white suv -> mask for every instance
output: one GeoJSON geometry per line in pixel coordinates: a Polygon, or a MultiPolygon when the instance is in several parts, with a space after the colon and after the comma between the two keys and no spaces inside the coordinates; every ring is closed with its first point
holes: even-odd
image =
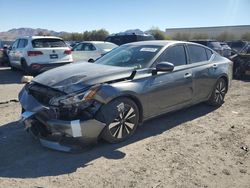
{"type": "Polygon", "coordinates": [[[66,44],[61,38],[48,36],[31,36],[29,37],[23,37],[16,39],[9,51],[10,66],[15,69],[16,68],[22,69],[27,73],[39,73],[55,67],[67,64],[73,62],[73,58],[72,57],[70,48],[66,44]]]}

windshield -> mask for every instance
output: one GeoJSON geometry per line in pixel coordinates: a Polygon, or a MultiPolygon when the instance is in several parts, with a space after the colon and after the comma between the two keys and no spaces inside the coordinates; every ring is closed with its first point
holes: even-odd
{"type": "Polygon", "coordinates": [[[106,43],[108,42],[104,43],[96,43],[95,46],[102,50],[110,50],[114,48],[118,47],[118,46],[112,43],[106,43]]]}
{"type": "Polygon", "coordinates": [[[34,48],[46,48],[61,47],[67,47],[66,43],[63,40],[54,38],[43,38],[41,39],[34,39],[32,42],[33,49],[34,48]]]}
{"type": "Polygon", "coordinates": [[[140,68],[145,68],[149,65],[148,64],[155,56],[160,50],[163,46],[151,45],[142,45],[138,46],[130,45],[125,45],[113,50],[109,53],[97,60],[95,63],[99,64],[115,66],[124,67],[134,67],[139,69],[140,68]]]}

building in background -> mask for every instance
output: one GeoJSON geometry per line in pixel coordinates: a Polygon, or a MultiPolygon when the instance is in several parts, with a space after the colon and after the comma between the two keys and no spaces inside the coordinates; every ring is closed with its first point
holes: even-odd
{"type": "Polygon", "coordinates": [[[166,34],[175,39],[195,39],[202,38],[219,39],[224,40],[222,39],[227,39],[232,38],[230,39],[235,40],[242,39],[242,36],[247,33],[250,33],[250,25],[240,25],[238,26],[226,26],[208,27],[204,27],[184,28],[168,28],[165,30],[166,34]]]}

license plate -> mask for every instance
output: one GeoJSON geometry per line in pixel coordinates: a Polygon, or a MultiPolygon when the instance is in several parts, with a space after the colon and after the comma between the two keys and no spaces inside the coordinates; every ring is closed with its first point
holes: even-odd
{"type": "Polygon", "coordinates": [[[250,70],[248,70],[246,71],[245,72],[246,75],[250,75],[250,70]]]}
{"type": "Polygon", "coordinates": [[[58,59],[58,54],[50,54],[50,59],[58,59]]]}

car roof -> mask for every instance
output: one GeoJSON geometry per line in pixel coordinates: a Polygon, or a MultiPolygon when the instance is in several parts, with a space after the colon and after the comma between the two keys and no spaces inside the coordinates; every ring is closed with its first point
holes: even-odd
{"type": "Polygon", "coordinates": [[[61,39],[62,41],[62,38],[53,36],[22,36],[24,37],[19,37],[16,39],[41,39],[46,38],[57,39],[61,39]]]}
{"type": "Polygon", "coordinates": [[[113,44],[113,43],[105,41],[83,41],[79,43],[90,43],[95,44],[106,43],[113,44]]]}
{"type": "Polygon", "coordinates": [[[163,46],[175,44],[191,44],[198,45],[200,44],[189,42],[183,41],[167,40],[152,40],[148,41],[145,41],[135,42],[124,44],[125,45],[158,45],[163,46]]]}

